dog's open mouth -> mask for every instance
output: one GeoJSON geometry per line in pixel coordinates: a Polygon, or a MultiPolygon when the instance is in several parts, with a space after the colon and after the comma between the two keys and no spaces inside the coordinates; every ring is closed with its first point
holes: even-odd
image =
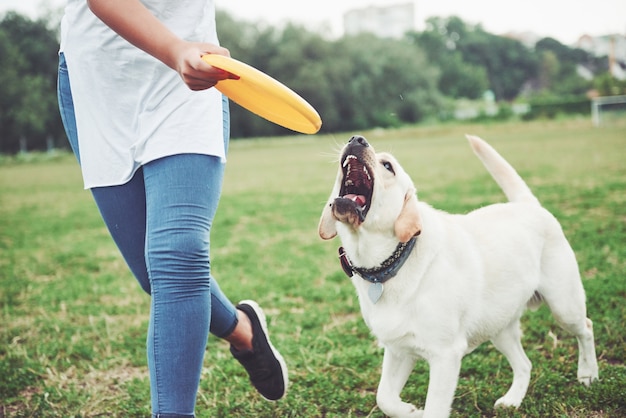
{"type": "Polygon", "coordinates": [[[363,223],[370,207],[374,182],[373,177],[368,168],[356,155],[349,154],[344,156],[342,161],[343,181],[340,191],[339,198],[346,199],[353,203],[348,205],[346,201],[344,200],[342,206],[352,206],[363,223]]]}

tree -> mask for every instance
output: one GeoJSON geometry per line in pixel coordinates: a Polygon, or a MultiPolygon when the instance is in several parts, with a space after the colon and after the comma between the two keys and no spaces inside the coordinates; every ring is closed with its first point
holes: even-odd
{"type": "Polygon", "coordinates": [[[14,46],[6,33],[0,30],[0,150],[3,152],[16,152],[19,148],[19,136],[17,133],[17,122],[14,115],[16,104],[20,102],[20,68],[24,68],[26,65],[24,57],[19,54],[19,50],[14,46]]]}
{"type": "Polygon", "coordinates": [[[621,81],[613,77],[608,71],[596,77],[593,81],[593,86],[597,91],[600,96],[622,95],[626,93],[626,81],[624,80],[621,81]]]}
{"type": "Polygon", "coordinates": [[[479,98],[488,88],[494,92],[498,100],[511,100],[517,96],[525,82],[535,77],[539,65],[532,52],[515,40],[490,34],[483,30],[480,25],[468,25],[455,15],[447,18],[433,17],[427,20],[427,29],[423,32],[412,35],[416,43],[426,51],[430,60],[439,66],[442,73],[439,83],[440,90],[445,94],[454,98],[466,97],[472,99],[479,98]]]}
{"type": "Polygon", "coordinates": [[[44,21],[33,21],[10,11],[0,22],[0,145],[2,152],[16,152],[25,147],[29,149],[46,149],[48,137],[63,139],[63,131],[56,101],[56,83],[58,43],[55,33],[49,29],[44,21]]]}
{"type": "MultiPolygon", "coordinates": [[[[440,74],[438,82],[438,87],[442,94],[449,97],[475,99],[480,98],[488,88],[487,73],[483,67],[464,62],[461,52],[457,49],[456,43],[465,33],[464,26],[460,27],[458,31],[448,32],[447,20],[439,18],[432,18],[427,21],[427,27],[425,31],[420,33],[416,32],[408,34],[407,37],[424,51],[430,64],[439,68],[440,74]]],[[[450,19],[454,23],[458,23],[458,19],[450,19]]]]}
{"type": "Polygon", "coordinates": [[[520,42],[516,40],[494,35],[488,33],[478,26],[474,30],[466,32],[466,36],[460,38],[457,44],[465,62],[485,68],[488,76],[490,88],[495,94],[497,100],[513,100],[519,93],[526,82],[537,77],[539,61],[532,51],[527,48],[520,42]]]}
{"type": "Polygon", "coordinates": [[[540,61],[540,68],[538,76],[540,87],[544,93],[547,91],[554,95],[579,95],[583,94],[591,88],[591,82],[579,75],[577,67],[582,66],[591,70],[596,70],[601,66],[592,55],[581,49],[573,49],[566,46],[552,38],[544,38],[537,42],[535,46],[535,52],[540,61]]]}
{"type": "Polygon", "coordinates": [[[554,52],[547,50],[540,52],[540,63],[538,79],[539,79],[539,87],[546,90],[552,88],[556,81],[558,81],[558,76],[560,72],[560,64],[556,55],[554,52]]]}
{"type": "Polygon", "coordinates": [[[442,98],[436,86],[438,74],[436,68],[430,65],[421,50],[405,41],[392,41],[375,37],[371,35],[363,34],[338,41],[333,61],[347,60],[351,71],[349,80],[343,93],[348,95],[349,105],[354,116],[350,125],[345,127],[351,129],[361,129],[374,126],[396,126],[403,123],[416,123],[436,113],[442,98]]]}

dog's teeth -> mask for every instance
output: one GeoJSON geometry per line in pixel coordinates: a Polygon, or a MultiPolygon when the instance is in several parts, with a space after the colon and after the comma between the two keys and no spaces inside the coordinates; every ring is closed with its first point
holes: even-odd
{"type": "Polygon", "coordinates": [[[371,179],[370,175],[366,167],[364,165],[363,170],[368,179],[368,180],[372,180],[371,179]]]}
{"type": "Polygon", "coordinates": [[[351,179],[347,179],[344,184],[345,186],[349,186],[354,184],[352,180],[351,179]]]}
{"type": "Polygon", "coordinates": [[[352,155],[348,155],[344,161],[343,163],[343,167],[347,167],[345,166],[349,165],[349,160],[356,159],[356,156],[352,155]]]}

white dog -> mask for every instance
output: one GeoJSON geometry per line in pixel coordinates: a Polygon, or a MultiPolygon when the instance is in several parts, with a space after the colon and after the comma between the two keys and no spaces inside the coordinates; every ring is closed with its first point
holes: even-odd
{"type": "Polygon", "coordinates": [[[513,382],[507,393],[496,402],[494,406],[519,407],[529,386],[531,364],[521,345],[520,317],[527,307],[536,307],[542,302],[546,302],[558,323],[577,337],[579,349],[578,380],[586,385],[598,378],[592,323],[586,316],[585,296],[575,256],[558,222],[540,203],[514,169],[489,145],[477,137],[467,136],[472,148],[508,198],[509,202],[487,206],[464,215],[447,214],[417,200],[412,181],[394,157],[386,153],[376,153],[362,136],[353,136],[343,150],[336,182],[319,224],[319,234],[324,240],[339,235],[343,246],[340,250],[341,263],[357,290],[362,314],[367,325],[384,349],[382,373],[377,392],[377,404],[385,414],[395,417],[449,417],[463,356],[488,339],[505,355],[513,370],[513,382]],[[418,358],[426,359],[431,370],[424,411],[400,400],[400,394],[418,358]]]}

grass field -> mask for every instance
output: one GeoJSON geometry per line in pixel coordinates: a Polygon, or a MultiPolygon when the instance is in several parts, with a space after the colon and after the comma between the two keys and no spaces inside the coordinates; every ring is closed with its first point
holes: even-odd
{"type": "MultiPolygon", "coordinates": [[[[465,358],[453,406],[453,417],[626,417],[626,123],[622,121],[609,127],[593,128],[587,118],[546,122],[432,126],[363,133],[378,150],[392,151],[415,180],[420,199],[449,212],[464,212],[505,198],[474,156],[462,134],[474,132],[490,142],[517,168],[544,205],[559,218],[578,258],[588,298],[588,314],[594,321],[601,380],[588,389],[576,382],[576,340],[556,326],[545,307],[523,316],[524,345],[534,367],[529,392],[519,410],[493,410],[493,404],[507,389],[512,375],[502,356],[487,343],[465,358]]],[[[254,297],[266,309],[274,343],[287,359],[291,384],[287,398],[277,403],[267,403],[250,388],[245,373],[231,357],[225,342],[210,338],[197,403],[197,417],[383,417],[374,402],[383,354],[361,320],[356,294],[335,256],[339,241],[323,242],[317,235],[317,221],[335,178],[337,151],[351,134],[341,135],[234,141],[231,146],[224,193],[212,235],[212,266],[223,290],[235,301],[254,297]]],[[[0,417],[149,417],[149,387],[144,349],[149,302],[127,269],[101,221],[88,191],[83,191],[79,170],[72,156],[62,155],[3,160],[0,172],[0,417]]],[[[428,379],[427,364],[419,362],[403,393],[403,398],[423,407],[428,379]]]]}

